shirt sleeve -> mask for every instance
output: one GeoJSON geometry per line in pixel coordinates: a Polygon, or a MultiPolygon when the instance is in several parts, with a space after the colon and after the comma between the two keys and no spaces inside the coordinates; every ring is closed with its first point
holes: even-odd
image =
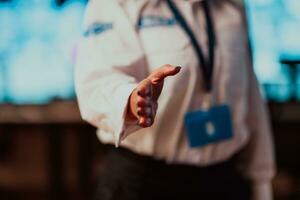
{"type": "Polygon", "coordinates": [[[264,101],[261,96],[257,80],[252,69],[250,70],[249,81],[250,83],[248,97],[248,113],[247,120],[248,128],[250,132],[250,140],[245,149],[243,150],[242,155],[243,162],[242,163],[244,175],[252,181],[253,200],[272,200],[272,191],[271,182],[273,177],[275,173],[274,150],[272,134],[271,128],[270,128],[268,112],[264,101]]]}
{"type": "MultiPolygon", "coordinates": [[[[125,139],[125,137],[139,128],[135,122],[129,122],[127,119],[128,100],[132,92],[137,86],[137,81],[135,75],[135,69],[138,58],[130,56],[126,51],[122,52],[122,49],[107,49],[111,43],[116,44],[116,40],[112,41],[117,34],[114,34],[113,30],[101,30],[100,22],[110,20],[102,20],[98,13],[100,13],[99,1],[89,1],[86,11],[84,22],[85,36],[82,37],[78,46],[77,51],[75,70],[75,85],[77,97],[82,118],[102,131],[112,134],[114,138],[116,147],[118,147],[121,139],[125,139]],[[93,24],[98,24],[98,28],[94,33],[92,28],[93,24]]],[[[106,25],[101,28],[113,29],[113,24],[106,25]]]]}
{"type": "MultiPolygon", "coordinates": [[[[245,174],[243,175],[252,181],[253,200],[273,200],[272,189],[272,178],[274,177],[276,169],[275,164],[275,160],[273,140],[272,130],[271,130],[268,110],[265,102],[261,94],[259,85],[253,69],[251,50],[249,40],[247,40],[245,45],[248,49],[246,58],[248,73],[248,100],[247,117],[246,117],[248,129],[250,133],[250,140],[244,149],[241,154],[241,161],[240,163],[241,171],[245,174]]],[[[245,24],[247,24],[246,19],[245,11],[243,7],[243,12],[245,24]]],[[[246,25],[245,27],[245,36],[248,33],[246,25]]]]}

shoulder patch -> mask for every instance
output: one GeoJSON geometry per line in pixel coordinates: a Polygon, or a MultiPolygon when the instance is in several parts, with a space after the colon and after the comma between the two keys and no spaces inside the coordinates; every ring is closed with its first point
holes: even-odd
{"type": "Polygon", "coordinates": [[[111,23],[103,23],[95,22],[95,23],[89,26],[88,28],[83,34],[84,37],[88,37],[93,35],[97,35],[102,33],[113,28],[113,24],[111,23]]]}

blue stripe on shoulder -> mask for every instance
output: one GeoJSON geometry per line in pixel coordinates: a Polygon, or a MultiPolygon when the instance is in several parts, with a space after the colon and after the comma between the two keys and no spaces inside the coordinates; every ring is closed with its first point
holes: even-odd
{"type": "Polygon", "coordinates": [[[84,37],[88,37],[94,35],[100,34],[104,32],[113,28],[113,24],[111,23],[101,23],[97,22],[95,23],[88,27],[88,28],[83,34],[84,37]]]}
{"type": "Polygon", "coordinates": [[[172,26],[177,24],[175,23],[177,23],[175,18],[166,18],[158,16],[150,15],[148,16],[142,16],[139,20],[137,26],[140,29],[152,27],[161,26],[172,26]]]}

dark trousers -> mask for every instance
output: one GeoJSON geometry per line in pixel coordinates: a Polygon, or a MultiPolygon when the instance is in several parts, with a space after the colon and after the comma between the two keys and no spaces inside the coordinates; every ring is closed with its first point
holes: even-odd
{"type": "Polygon", "coordinates": [[[159,161],[155,160],[150,157],[138,155],[126,149],[122,148],[115,149],[111,145],[106,152],[99,177],[99,182],[96,194],[96,200],[174,200],[178,199],[187,200],[191,199],[208,200],[250,200],[250,193],[249,184],[241,177],[235,168],[235,162],[232,160],[220,164],[207,167],[198,167],[183,165],[173,165],[167,164],[163,161],[159,161]]]}

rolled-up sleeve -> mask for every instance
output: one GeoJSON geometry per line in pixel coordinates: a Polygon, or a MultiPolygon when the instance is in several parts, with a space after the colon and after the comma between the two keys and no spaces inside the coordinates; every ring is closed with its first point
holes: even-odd
{"type": "MultiPolygon", "coordinates": [[[[130,60],[130,56],[122,55],[122,53],[116,54],[112,51],[107,51],[106,48],[109,42],[116,42],[114,41],[107,41],[107,38],[101,38],[104,33],[99,33],[95,34],[86,34],[82,37],[78,46],[75,69],[75,84],[76,92],[82,118],[102,131],[106,132],[114,137],[115,145],[118,146],[122,138],[132,132],[138,129],[137,125],[126,123],[126,117],[128,102],[128,100],[132,92],[137,86],[137,82],[134,75],[135,61],[134,59],[130,60]]],[[[97,7],[102,5],[94,4],[98,1],[90,1],[86,11],[84,23],[84,29],[88,29],[90,25],[97,23],[102,20],[100,19],[98,14],[97,7]]]]}

